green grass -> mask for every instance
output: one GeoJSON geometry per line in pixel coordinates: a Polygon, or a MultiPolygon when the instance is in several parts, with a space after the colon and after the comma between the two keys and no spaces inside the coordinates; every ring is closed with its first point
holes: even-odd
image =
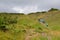
{"type": "MultiPolygon", "coordinates": [[[[2,13],[0,13],[0,25],[3,25],[6,26],[9,30],[7,32],[4,32],[0,30],[0,40],[25,40],[26,37],[28,36],[26,34],[29,34],[30,35],[30,33],[31,33],[32,36],[34,34],[34,32],[37,34],[37,33],[41,35],[41,32],[46,32],[48,35],[51,34],[52,40],[60,40],[60,37],[59,36],[57,36],[56,37],[50,33],[48,33],[52,31],[59,31],[60,32],[60,11],[51,11],[51,12],[39,13],[38,11],[37,13],[34,14],[24,15],[23,14],[12,14],[12,13],[11,14],[5,13],[2,14],[2,13]],[[48,28],[46,28],[46,26],[40,23],[40,24],[38,20],[39,18],[44,18],[48,24],[48,28]],[[33,31],[33,33],[29,32],[29,31],[33,31]],[[32,30],[33,28],[34,30],[32,30]],[[14,22],[12,23],[12,22],[14,22]],[[40,28],[42,28],[40,29],[40,28]],[[43,29],[41,30],[41,29],[43,29]],[[30,29],[31,29],[31,30],[30,29]]],[[[31,37],[31,39],[30,40],[47,40],[47,38],[43,36],[31,37]]]]}

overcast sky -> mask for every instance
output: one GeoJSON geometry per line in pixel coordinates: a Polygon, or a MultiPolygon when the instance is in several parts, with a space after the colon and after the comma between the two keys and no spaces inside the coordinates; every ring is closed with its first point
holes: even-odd
{"type": "Polygon", "coordinates": [[[43,11],[47,10],[51,8],[56,8],[60,9],[60,0],[0,0],[0,12],[11,12],[24,13],[26,14],[27,13],[39,11],[43,11]]]}

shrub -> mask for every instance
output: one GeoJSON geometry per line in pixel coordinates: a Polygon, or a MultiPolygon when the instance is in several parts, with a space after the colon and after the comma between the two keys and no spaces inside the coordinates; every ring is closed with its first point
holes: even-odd
{"type": "Polygon", "coordinates": [[[9,30],[5,27],[7,26],[0,26],[0,30],[4,32],[8,31],[9,30]]]}
{"type": "Polygon", "coordinates": [[[42,11],[41,13],[46,13],[46,11],[42,11]]]}
{"type": "Polygon", "coordinates": [[[40,12],[35,12],[38,13],[42,13],[40,12]]]}
{"type": "Polygon", "coordinates": [[[30,13],[27,15],[31,15],[35,13],[30,13]]]}
{"type": "Polygon", "coordinates": [[[48,11],[48,12],[53,11],[58,11],[60,9],[52,8],[49,10],[48,11]]]}
{"type": "Polygon", "coordinates": [[[4,25],[15,24],[17,23],[17,18],[7,17],[0,17],[0,25],[4,25]]]}
{"type": "Polygon", "coordinates": [[[14,24],[17,23],[17,20],[8,20],[9,25],[10,24],[14,24]]]}

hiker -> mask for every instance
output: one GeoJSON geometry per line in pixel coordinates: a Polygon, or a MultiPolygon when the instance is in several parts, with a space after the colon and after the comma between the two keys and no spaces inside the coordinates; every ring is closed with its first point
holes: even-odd
{"type": "Polygon", "coordinates": [[[46,27],[48,27],[48,23],[45,23],[46,27]]]}
{"type": "Polygon", "coordinates": [[[48,25],[43,18],[39,18],[41,19],[38,19],[40,23],[42,23],[46,25],[47,28],[48,26],[48,25]]]}
{"type": "Polygon", "coordinates": [[[45,20],[42,18],[40,18],[39,21],[41,23],[45,23],[45,20]]]}

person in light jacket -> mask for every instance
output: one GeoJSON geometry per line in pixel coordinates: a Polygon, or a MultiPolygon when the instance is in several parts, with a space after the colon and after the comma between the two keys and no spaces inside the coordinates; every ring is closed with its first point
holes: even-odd
{"type": "Polygon", "coordinates": [[[47,25],[45,26],[48,27],[48,22],[47,24],[43,18],[39,18],[41,19],[38,19],[40,23],[47,25]]]}

